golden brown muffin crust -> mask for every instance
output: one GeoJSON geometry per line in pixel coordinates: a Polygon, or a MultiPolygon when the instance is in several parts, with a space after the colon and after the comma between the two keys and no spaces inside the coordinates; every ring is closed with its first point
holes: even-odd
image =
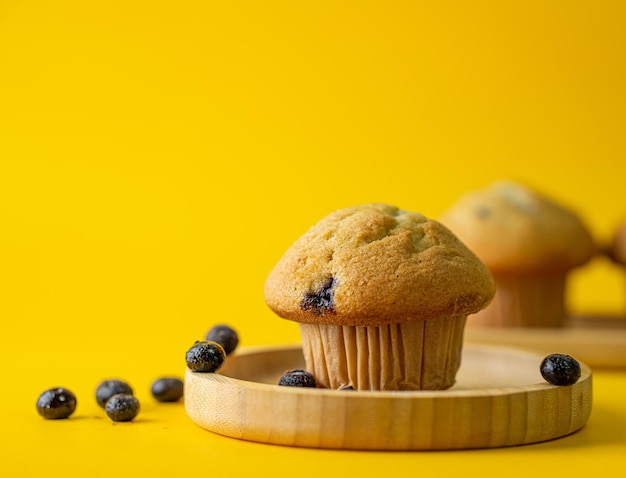
{"type": "Polygon", "coordinates": [[[484,264],[444,226],[417,213],[407,212],[389,205],[373,204],[339,210],[322,219],[292,245],[270,273],[265,284],[265,299],[270,308],[282,317],[304,323],[323,323],[341,325],[368,326],[439,318],[474,313],[486,306],[494,295],[495,287],[491,274],[484,264]]]}
{"type": "Polygon", "coordinates": [[[597,251],[590,232],[575,213],[522,185],[508,181],[497,181],[486,188],[466,193],[438,219],[444,224],[476,254],[496,275],[525,275],[553,273],[559,274],[585,263],[597,251]]]}

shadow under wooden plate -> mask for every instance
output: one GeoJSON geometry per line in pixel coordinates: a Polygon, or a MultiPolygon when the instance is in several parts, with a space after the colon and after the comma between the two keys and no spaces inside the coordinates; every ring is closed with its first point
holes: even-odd
{"type": "Polygon", "coordinates": [[[538,371],[543,356],[515,349],[469,344],[464,347],[463,360],[454,388],[444,391],[346,391],[277,386],[278,379],[286,369],[305,368],[300,346],[243,349],[229,357],[219,374],[194,373],[188,370],[185,379],[185,407],[190,418],[200,426],[213,432],[235,438],[271,444],[338,449],[405,450],[429,450],[483,448],[529,444],[566,436],[583,427],[591,412],[591,371],[581,362],[582,376],[575,385],[562,387],[547,384],[538,371]]]}

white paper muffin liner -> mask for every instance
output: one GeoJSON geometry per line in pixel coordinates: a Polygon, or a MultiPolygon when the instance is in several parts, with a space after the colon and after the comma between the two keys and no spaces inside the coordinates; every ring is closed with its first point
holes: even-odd
{"type": "Polygon", "coordinates": [[[547,277],[495,277],[496,287],[496,294],[491,303],[484,309],[469,317],[468,326],[511,327],[562,327],[566,321],[565,298],[565,291],[566,275],[556,275],[547,277]]]}
{"type": "Polygon", "coordinates": [[[305,362],[308,370],[315,375],[318,386],[335,389],[350,386],[358,390],[436,390],[447,389],[453,385],[460,366],[466,315],[433,320],[419,320],[407,323],[365,327],[322,324],[300,324],[305,362]]]}

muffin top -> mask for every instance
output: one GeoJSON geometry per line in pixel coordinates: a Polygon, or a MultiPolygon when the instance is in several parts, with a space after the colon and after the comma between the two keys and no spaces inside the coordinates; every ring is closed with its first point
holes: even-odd
{"type": "Polygon", "coordinates": [[[626,265],[626,221],[624,221],[617,229],[615,233],[611,244],[609,248],[609,253],[612,260],[619,264],[626,265]]]}
{"type": "Polygon", "coordinates": [[[498,181],[483,189],[465,194],[438,219],[453,231],[490,269],[496,275],[533,275],[551,273],[563,273],[572,268],[584,264],[595,252],[595,246],[591,234],[576,214],[525,186],[509,181],[498,181]]]}
{"type": "Polygon", "coordinates": [[[471,314],[485,307],[493,297],[495,290],[493,278],[486,266],[444,226],[417,213],[407,212],[392,206],[381,204],[370,204],[343,209],[332,213],[313,226],[289,248],[270,273],[265,284],[265,299],[269,307],[281,317],[304,323],[314,323],[359,326],[372,326],[471,314]]]}

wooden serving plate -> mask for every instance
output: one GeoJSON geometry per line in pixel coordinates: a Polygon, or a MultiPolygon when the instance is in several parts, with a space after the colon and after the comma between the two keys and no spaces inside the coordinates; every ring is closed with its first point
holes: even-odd
{"type": "Polygon", "coordinates": [[[573,386],[553,386],[544,381],[538,369],[544,356],[519,350],[494,346],[465,345],[456,385],[447,391],[345,391],[277,386],[278,380],[285,370],[305,367],[300,346],[243,349],[228,357],[223,368],[216,374],[187,372],[185,379],[185,407],[190,418],[200,426],[218,434],[262,443],[334,449],[421,450],[486,448],[528,444],[566,436],[583,427],[591,414],[591,369],[581,362],[582,376],[573,386]]]}
{"type": "Polygon", "coordinates": [[[545,355],[552,353],[562,353],[569,354],[593,368],[617,369],[626,368],[626,318],[619,316],[577,315],[569,317],[563,328],[499,328],[472,326],[470,318],[464,332],[465,342],[515,347],[545,355]]]}

